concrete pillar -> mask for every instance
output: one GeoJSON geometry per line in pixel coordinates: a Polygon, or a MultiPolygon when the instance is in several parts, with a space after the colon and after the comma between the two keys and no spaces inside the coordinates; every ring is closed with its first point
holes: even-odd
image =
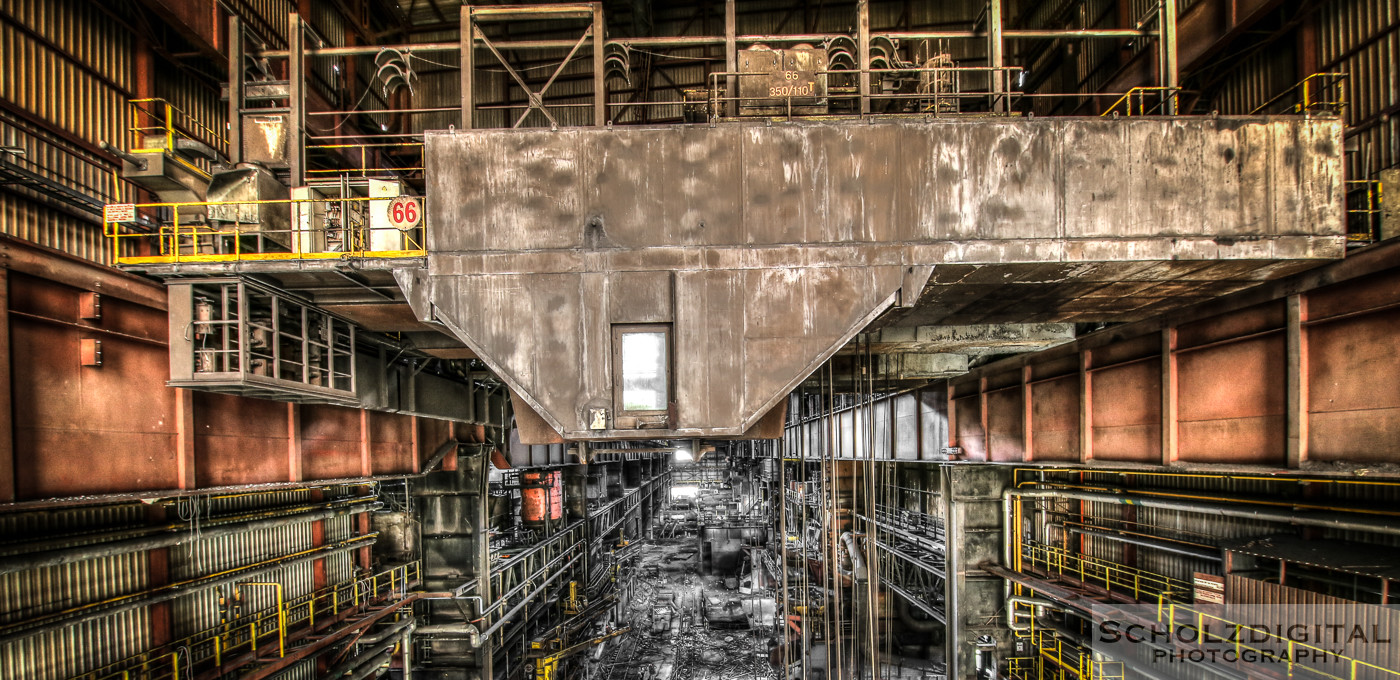
{"type": "Polygon", "coordinates": [[[1380,239],[1385,240],[1400,235],[1400,168],[1381,171],[1379,175],[1381,184],[1381,202],[1379,206],[1381,210],[1380,239]]]}

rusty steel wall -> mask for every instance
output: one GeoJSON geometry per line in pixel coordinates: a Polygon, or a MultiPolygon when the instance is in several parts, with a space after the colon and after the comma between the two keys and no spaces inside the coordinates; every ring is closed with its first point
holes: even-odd
{"type": "Polygon", "coordinates": [[[5,479],[5,499],[29,500],[87,494],[141,492],[412,473],[448,435],[445,421],[327,406],[307,406],[167,388],[168,366],[163,288],[151,282],[9,240],[0,246],[9,256],[4,284],[9,302],[2,311],[9,325],[9,346],[0,357],[9,366],[7,388],[14,400],[14,419],[1,435],[16,454],[13,477],[5,479]],[[97,290],[102,294],[102,319],[91,320],[80,317],[80,296],[97,290]],[[83,339],[102,340],[102,366],[81,366],[80,346],[83,339]]]}
{"type": "MultiPolygon", "coordinates": [[[[611,407],[609,323],[672,323],[675,352],[675,414],[659,436],[738,435],[753,427],[793,386],[898,298],[915,305],[932,270],[938,295],[954,289],[980,265],[985,280],[1044,275],[1057,282],[1110,273],[1074,263],[1116,262],[1138,274],[1163,259],[1166,279],[1192,274],[1160,288],[1163,306],[1219,277],[1254,280],[1341,253],[1340,128],[1332,121],[1273,118],[1110,121],[1078,118],[1025,121],[924,121],[728,123],[715,127],[563,128],[557,131],[439,131],[427,134],[428,209],[443,224],[471,226],[430,232],[428,270],[400,270],[396,275],[420,318],[443,322],[557,431],[568,437],[626,437],[629,426],[619,421],[589,430],[587,409],[611,407]],[[1218,188],[1197,201],[1180,200],[1204,180],[1218,188]],[[506,304],[516,312],[510,319],[474,311],[506,304]]],[[[1120,303],[1147,304],[1128,295],[1107,294],[1096,309],[1067,305],[1055,320],[1110,320],[1120,303]]]]}
{"type": "Polygon", "coordinates": [[[873,405],[840,408],[801,420],[793,413],[784,433],[784,451],[849,458],[869,458],[883,459],[940,460],[944,446],[958,447],[960,459],[992,462],[1190,464],[1318,468],[1345,465],[1374,465],[1384,472],[1400,462],[1400,395],[1393,386],[1400,373],[1400,347],[1393,341],[1400,329],[1400,267],[1393,262],[1400,245],[1388,243],[1354,255],[1351,259],[1165,316],[1102,331],[1070,344],[1001,361],[919,391],[878,397],[873,405]],[[1174,389],[1164,396],[1163,336],[1173,343],[1166,383],[1174,389]],[[1163,455],[1163,422],[1172,423],[1174,455],[1163,455]],[[1292,391],[1306,408],[1290,407],[1290,371],[1299,376],[1292,391]],[[1291,426],[1304,433],[1290,451],[1287,434],[1291,426]],[[1163,419],[1163,400],[1174,402],[1175,419],[1163,419]],[[888,444],[891,402],[894,410],[895,445],[888,444]],[[873,441],[867,424],[873,411],[876,424],[873,441]],[[1288,321],[1292,291],[1295,318],[1288,321]]]}
{"type": "Polygon", "coordinates": [[[951,381],[952,418],[950,444],[962,447],[968,460],[1101,462],[1164,464],[1182,463],[1306,467],[1336,464],[1400,464],[1400,394],[1392,388],[1400,369],[1400,351],[1393,339],[1400,330],[1400,270],[1387,260],[1397,249],[1389,245],[1297,277],[1283,286],[1268,285],[1173,317],[1100,332],[1069,345],[993,364],[951,381]],[[1021,422],[1030,393],[1031,428],[1021,422]],[[1175,415],[1162,416],[1164,403],[1175,409],[1175,415]],[[989,448],[983,428],[994,430],[989,448]]]}

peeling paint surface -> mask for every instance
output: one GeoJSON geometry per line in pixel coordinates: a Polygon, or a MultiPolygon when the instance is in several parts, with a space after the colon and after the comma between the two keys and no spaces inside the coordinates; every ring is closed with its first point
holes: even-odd
{"type": "Polygon", "coordinates": [[[1126,321],[1341,256],[1344,245],[1339,122],[1323,119],[1257,118],[914,120],[743,122],[690,126],[436,132],[426,136],[428,210],[437,226],[429,235],[428,271],[399,275],[419,318],[441,323],[486,361],[545,421],[569,438],[741,435],[844,343],[903,298],[915,303],[885,315],[884,325],[1126,321]],[[612,408],[612,323],[670,323],[674,345],[674,408],[664,431],[587,430],[588,408],[612,408]],[[911,283],[910,266],[933,275],[911,283]]]}

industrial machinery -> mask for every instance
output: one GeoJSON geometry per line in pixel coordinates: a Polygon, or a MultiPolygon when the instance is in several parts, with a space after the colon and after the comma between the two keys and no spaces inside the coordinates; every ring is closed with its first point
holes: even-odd
{"type": "Polygon", "coordinates": [[[355,327],[344,319],[314,307],[290,295],[245,278],[185,279],[169,283],[170,363],[169,385],[266,398],[327,403],[358,404],[355,387],[355,327]]]}
{"type": "Polygon", "coordinates": [[[531,643],[531,650],[528,658],[533,659],[535,669],[534,674],[534,680],[557,680],[560,663],[564,660],[610,639],[624,634],[631,631],[631,627],[622,627],[585,641],[555,650],[551,650],[551,646],[557,646],[559,641],[542,642],[536,641],[531,643]]]}
{"type": "Polygon", "coordinates": [[[738,52],[740,115],[816,115],[828,113],[828,106],[826,97],[828,60],[826,50],[806,43],[787,48],[773,48],[760,43],[738,52]]]}

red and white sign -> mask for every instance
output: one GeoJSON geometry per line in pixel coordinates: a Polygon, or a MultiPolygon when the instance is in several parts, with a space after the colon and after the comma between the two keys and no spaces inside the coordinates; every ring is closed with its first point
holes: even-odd
{"type": "Polygon", "coordinates": [[[402,231],[406,231],[416,227],[422,222],[422,207],[417,197],[401,196],[393,199],[387,207],[387,214],[390,225],[402,231]]]}
{"type": "Polygon", "coordinates": [[[1193,599],[1196,604],[1225,604],[1225,577],[1199,572],[1195,572],[1192,579],[1193,587],[1193,599]]]}
{"type": "Polygon", "coordinates": [[[136,222],[136,217],[135,204],[108,204],[104,206],[104,221],[117,223],[128,222],[136,222]]]}

